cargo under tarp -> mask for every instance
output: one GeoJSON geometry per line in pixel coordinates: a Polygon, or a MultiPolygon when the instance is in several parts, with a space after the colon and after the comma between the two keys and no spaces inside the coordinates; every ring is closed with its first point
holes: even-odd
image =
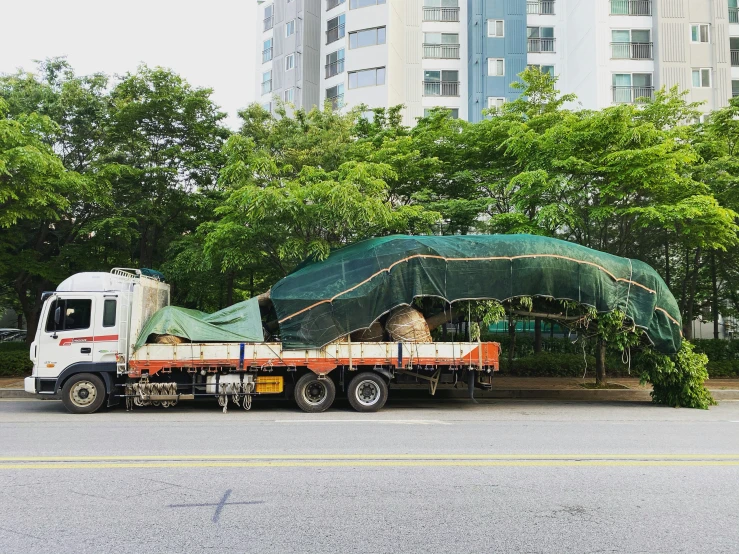
{"type": "Polygon", "coordinates": [[[191,342],[261,342],[263,338],[261,319],[257,297],[235,304],[217,312],[209,314],[195,310],[171,306],[163,308],[155,313],[142,330],[135,345],[136,350],[147,342],[148,337],[153,334],[160,335],[172,335],[187,339],[191,342]]]}
{"type": "Polygon", "coordinates": [[[440,298],[450,302],[473,299],[503,300],[525,296],[573,300],[596,308],[598,312],[624,311],[647,335],[657,349],[665,353],[675,353],[681,345],[681,316],[674,297],[657,272],[645,263],[604,253],[561,240],[531,235],[468,235],[464,236],[391,236],[366,240],[333,252],[325,261],[308,263],[277,283],[271,290],[271,298],[277,314],[284,348],[320,347],[352,332],[369,327],[376,319],[399,305],[409,304],[417,297],[427,296],[440,298]]]}

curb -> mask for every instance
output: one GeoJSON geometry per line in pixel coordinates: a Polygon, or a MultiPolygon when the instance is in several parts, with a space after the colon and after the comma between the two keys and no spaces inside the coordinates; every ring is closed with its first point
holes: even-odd
{"type": "Polygon", "coordinates": [[[57,395],[40,395],[36,394],[28,393],[23,389],[0,389],[0,399],[25,399],[48,400],[58,400],[61,398],[57,395]]]}

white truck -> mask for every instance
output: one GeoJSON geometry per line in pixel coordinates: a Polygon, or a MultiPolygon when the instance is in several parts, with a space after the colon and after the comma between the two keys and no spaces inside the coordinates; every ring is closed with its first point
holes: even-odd
{"type": "Polygon", "coordinates": [[[278,342],[250,342],[158,344],[147,343],[136,349],[136,340],[151,315],[169,304],[170,290],[166,283],[142,274],[139,270],[117,268],[108,273],[79,273],[67,279],[53,292],[46,293],[30,355],[33,365],[32,376],[25,379],[25,391],[40,395],[60,395],[65,407],[72,413],[93,413],[105,405],[111,406],[124,402],[128,408],[147,405],[171,406],[182,400],[216,398],[225,410],[229,401],[250,410],[255,394],[289,394],[305,412],[322,412],[332,405],[338,391],[346,394],[351,407],[359,411],[377,411],[386,403],[389,386],[425,386],[433,395],[438,386],[466,385],[472,394],[473,387],[490,388],[494,371],[498,371],[500,347],[497,343],[465,342],[333,342],[321,348],[287,350],[278,342]]]}

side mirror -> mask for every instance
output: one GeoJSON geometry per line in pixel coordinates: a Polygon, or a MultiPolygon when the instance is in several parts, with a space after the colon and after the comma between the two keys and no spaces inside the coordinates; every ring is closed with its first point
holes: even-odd
{"type": "Polygon", "coordinates": [[[54,316],[55,328],[58,326],[61,320],[61,307],[58,306],[55,310],[54,316]]]}

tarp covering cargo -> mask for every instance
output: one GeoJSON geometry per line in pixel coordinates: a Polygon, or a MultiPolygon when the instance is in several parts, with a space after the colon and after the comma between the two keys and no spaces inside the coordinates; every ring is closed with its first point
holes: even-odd
{"type": "Polygon", "coordinates": [[[263,340],[263,334],[257,297],[238,303],[212,314],[208,314],[195,310],[170,306],[161,309],[154,314],[146,324],[140,334],[135,345],[136,350],[147,342],[148,337],[153,334],[160,335],[171,335],[187,339],[191,342],[259,342],[263,340]]]}
{"type": "Polygon", "coordinates": [[[494,299],[499,301],[520,296],[537,296],[572,300],[595,307],[599,313],[621,309],[639,327],[643,328],[656,348],[665,353],[675,353],[681,344],[681,318],[675,299],[659,275],[648,265],[642,262],[619,257],[560,240],[530,235],[469,235],[464,236],[391,236],[366,240],[333,252],[325,261],[306,264],[276,284],[271,291],[271,298],[278,316],[283,344],[286,348],[320,347],[351,332],[369,327],[376,319],[399,305],[410,304],[415,297],[428,296],[441,298],[449,302],[472,299],[494,299]]]}

